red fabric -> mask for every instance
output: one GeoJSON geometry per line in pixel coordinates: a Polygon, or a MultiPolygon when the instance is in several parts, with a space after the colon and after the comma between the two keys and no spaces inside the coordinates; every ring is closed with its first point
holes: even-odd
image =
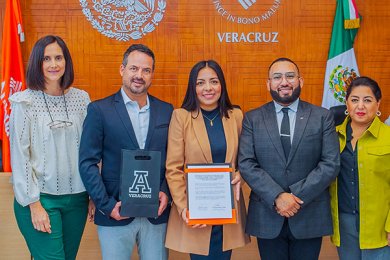
{"type": "Polygon", "coordinates": [[[24,36],[22,26],[22,20],[19,0],[6,0],[6,8],[3,25],[2,56],[1,73],[2,77],[1,84],[1,97],[0,120],[0,125],[1,133],[0,137],[2,141],[2,158],[4,171],[11,172],[9,137],[9,127],[10,105],[8,98],[14,93],[25,89],[25,80],[20,42],[24,40],[24,36]]]}

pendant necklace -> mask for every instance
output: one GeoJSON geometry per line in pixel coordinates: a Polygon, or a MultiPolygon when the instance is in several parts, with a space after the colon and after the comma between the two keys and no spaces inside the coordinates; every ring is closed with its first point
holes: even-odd
{"type": "Polygon", "coordinates": [[[203,118],[204,116],[210,123],[211,128],[213,126],[213,122],[219,114],[219,111],[218,111],[215,116],[211,119],[206,116],[206,115],[202,113],[203,114],[203,118]]]}

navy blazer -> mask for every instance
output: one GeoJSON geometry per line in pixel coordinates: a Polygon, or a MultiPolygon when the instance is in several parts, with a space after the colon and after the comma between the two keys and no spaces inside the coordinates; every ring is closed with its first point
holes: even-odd
{"type": "Polygon", "coordinates": [[[266,239],[272,239],[278,236],[284,223],[284,218],[277,213],[273,204],[277,196],[283,192],[291,192],[304,201],[301,209],[292,217],[288,218],[288,224],[293,235],[298,239],[312,238],[332,234],[333,230],[331,217],[328,187],[338,174],[340,162],[339,157],[339,146],[332,113],[328,110],[321,108],[300,100],[296,116],[295,129],[289,156],[286,160],[283,150],[279,133],[274,103],[271,102],[249,112],[245,116],[240,141],[238,158],[240,173],[251,189],[246,230],[250,235],[266,239]]]}
{"type": "MultiPolygon", "coordinates": [[[[110,215],[115,205],[119,200],[121,157],[121,149],[135,150],[140,149],[127,111],[120,90],[117,93],[106,98],[90,103],[84,125],[80,143],[79,160],[79,169],[83,183],[91,198],[94,202],[96,207],[95,218],[95,224],[106,226],[115,226],[126,225],[131,222],[134,218],[127,219],[118,221],[110,217],[110,215]],[[99,162],[101,162],[101,172],[99,169],[99,162]]],[[[170,197],[168,186],[165,177],[165,167],[167,143],[168,131],[169,124],[173,110],[173,106],[154,97],[149,94],[150,114],[149,126],[145,146],[145,150],[161,151],[160,179],[160,190],[170,197]]],[[[169,204],[161,216],[155,219],[150,217],[149,221],[154,224],[166,223],[168,219],[170,208],[169,204]]]]}

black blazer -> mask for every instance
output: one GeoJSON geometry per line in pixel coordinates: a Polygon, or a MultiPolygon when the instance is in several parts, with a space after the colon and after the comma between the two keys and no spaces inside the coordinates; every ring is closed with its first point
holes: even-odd
{"type": "MultiPolygon", "coordinates": [[[[127,111],[120,90],[116,94],[89,104],[80,143],[79,160],[79,168],[82,180],[91,198],[96,205],[95,224],[106,226],[115,226],[126,225],[131,222],[134,218],[127,219],[118,221],[110,217],[110,215],[115,205],[119,200],[120,175],[121,159],[121,149],[137,150],[139,146],[127,111]],[[98,163],[102,161],[101,174],[100,173],[98,163]]],[[[165,169],[168,129],[173,109],[172,105],[149,95],[150,109],[150,119],[148,132],[145,146],[145,150],[161,151],[160,178],[160,189],[170,197],[169,191],[165,177],[165,169]]],[[[170,209],[170,204],[161,216],[155,219],[150,217],[149,221],[153,224],[167,223],[170,209]]]]}

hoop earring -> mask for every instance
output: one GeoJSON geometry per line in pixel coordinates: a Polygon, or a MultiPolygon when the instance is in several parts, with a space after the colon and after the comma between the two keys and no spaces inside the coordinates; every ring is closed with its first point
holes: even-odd
{"type": "Polygon", "coordinates": [[[349,114],[348,110],[345,110],[344,113],[347,117],[349,114]]]}
{"type": "Polygon", "coordinates": [[[378,110],[376,113],[376,114],[379,118],[381,116],[381,112],[378,110]]]}

